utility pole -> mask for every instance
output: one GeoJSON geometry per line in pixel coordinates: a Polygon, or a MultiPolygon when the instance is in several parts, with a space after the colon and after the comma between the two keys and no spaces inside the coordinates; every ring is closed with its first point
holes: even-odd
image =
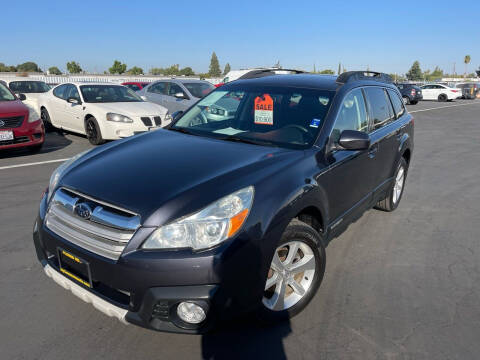
{"type": "Polygon", "coordinates": [[[454,62],[453,65],[453,74],[455,78],[456,76],[456,62],[454,62]]]}

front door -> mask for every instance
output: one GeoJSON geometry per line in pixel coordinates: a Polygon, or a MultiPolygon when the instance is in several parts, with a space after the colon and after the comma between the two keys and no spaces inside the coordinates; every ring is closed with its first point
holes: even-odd
{"type": "Polygon", "coordinates": [[[331,221],[330,226],[334,234],[337,229],[343,229],[340,225],[348,223],[350,218],[363,211],[370,203],[372,195],[372,173],[376,154],[374,148],[358,151],[342,149],[337,143],[343,130],[368,131],[368,118],[365,100],[361,87],[351,91],[345,98],[340,108],[328,142],[335,147],[327,157],[328,168],[326,172],[319,174],[318,180],[324,188],[329,198],[329,212],[331,221]]]}
{"type": "Polygon", "coordinates": [[[78,100],[80,104],[74,104],[67,101],[65,103],[65,108],[66,120],[68,123],[68,129],[75,132],[81,133],[85,133],[84,122],[84,116],[83,105],[81,104],[81,100],[80,95],[76,86],[70,83],[66,92],[66,96],[67,100],[70,98],[74,98],[78,100]]]}

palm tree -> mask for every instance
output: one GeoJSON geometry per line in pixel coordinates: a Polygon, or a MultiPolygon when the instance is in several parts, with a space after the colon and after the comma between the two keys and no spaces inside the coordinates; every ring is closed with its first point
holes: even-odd
{"type": "Polygon", "coordinates": [[[466,77],[467,73],[467,67],[471,60],[471,59],[470,55],[466,55],[464,59],[465,67],[465,73],[464,77],[466,77]]]}

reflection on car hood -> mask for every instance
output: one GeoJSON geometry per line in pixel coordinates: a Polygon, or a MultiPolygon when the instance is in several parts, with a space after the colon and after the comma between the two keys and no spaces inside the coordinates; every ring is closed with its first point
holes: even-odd
{"type": "MultiPolygon", "coordinates": [[[[269,169],[278,168],[294,161],[303,155],[303,151],[284,149],[230,142],[210,138],[188,135],[162,129],[154,132],[111,143],[107,145],[93,150],[81,158],[68,169],[60,182],[60,186],[66,186],[93,197],[138,213],[145,219],[169,201],[177,201],[182,194],[189,192],[191,196],[187,202],[193,202],[192,196],[211,196],[210,202],[220,197],[219,188],[227,184],[239,183],[245,178],[247,182],[253,182],[256,176],[267,176],[269,169]],[[210,187],[205,191],[204,185],[210,187]]],[[[254,185],[250,183],[242,186],[254,185]]]]}
{"type": "Polygon", "coordinates": [[[166,108],[160,105],[149,102],[116,102],[114,103],[85,103],[87,108],[95,108],[100,111],[117,113],[122,115],[133,116],[156,115],[162,115],[166,114],[167,110],[166,108]]]}

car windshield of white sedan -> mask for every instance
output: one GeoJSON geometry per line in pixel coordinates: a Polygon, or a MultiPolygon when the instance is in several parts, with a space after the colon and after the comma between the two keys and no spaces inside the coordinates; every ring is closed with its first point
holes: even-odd
{"type": "Polygon", "coordinates": [[[12,81],[14,82],[10,82],[9,87],[13,92],[18,93],[43,93],[47,92],[51,89],[50,88],[45,82],[39,81],[12,81]]]}
{"type": "Polygon", "coordinates": [[[214,137],[222,140],[242,142],[268,146],[275,146],[293,148],[305,148],[311,146],[315,140],[330,106],[334,92],[323,90],[280,88],[248,89],[242,89],[229,91],[217,89],[208,95],[189,110],[172,126],[171,130],[202,136],[214,137]]]}
{"type": "Polygon", "coordinates": [[[0,101],[11,101],[15,100],[15,96],[6,88],[6,86],[1,83],[0,84],[0,101]]]}
{"type": "Polygon", "coordinates": [[[143,102],[143,100],[130,89],[126,88],[128,87],[113,85],[83,85],[79,87],[86,103],[101,103],[124,102],[143,102]]]}

